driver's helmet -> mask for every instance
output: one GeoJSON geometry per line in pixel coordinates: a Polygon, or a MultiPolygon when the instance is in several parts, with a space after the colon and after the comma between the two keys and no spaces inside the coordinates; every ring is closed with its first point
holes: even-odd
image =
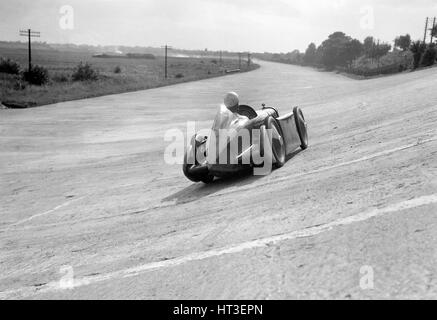
{"type": "Polygon", "coordinates": [[[233,92],[230,92],[226,94],[224,98],[224,104],[228,110],[229,109],[231,112],[235,112],[238,108],[239,104],[239,97],[237,93],[233,92]]]}

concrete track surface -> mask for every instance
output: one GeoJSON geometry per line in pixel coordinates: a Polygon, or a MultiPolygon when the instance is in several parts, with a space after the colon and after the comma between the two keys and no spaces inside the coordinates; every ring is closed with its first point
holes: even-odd
{"type": "Polygon", "coordinates": [[[253,72],[151,90],[70,102],[26,110],[0,110],[0,298],[62,299],[79,298],[162,299],[279,299],[437,298],[437,68],[363,81],[300,67],[263,62],[261,69],[253,72]],[[265,177],[246,176],[216,182],[211,185],[194,184],[185,179],[179,166],[164,164],[164,133],[171,128],[185,129],[186,121],[197,121],[197,128],[209,128],[224,93],[231,90],[238,91],[244,103],[259,107],[263,102],[278,107],[281,113],[289,112],[295,104],[301,106],[309,124],[310,149],[294,155],[284,167],[265,177]]]}

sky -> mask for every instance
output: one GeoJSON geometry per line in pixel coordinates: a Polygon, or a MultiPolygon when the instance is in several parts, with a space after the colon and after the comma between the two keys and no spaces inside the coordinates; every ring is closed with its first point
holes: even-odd
{"type": "Polygon", "coordinates": [[[431,0],[61,0],[0,0],[0,40],[15,41],[20,39],[18,30],[30,28],[41,32],[41,40],[50,43],[66,43],[104,45],[150,46],[157,47],[166,44],[183,49],[199,49],[262,52],[287,52],[297,49],[304,51],[310,42],[314,42],[318,45],[330,34],[336,31],[342,31],[354,38],[362,40],[369,35],[391,43],[396,36],[408,33],[415,39],[423,38],[425,18],[437,16],[437,0],[431,0]]]}

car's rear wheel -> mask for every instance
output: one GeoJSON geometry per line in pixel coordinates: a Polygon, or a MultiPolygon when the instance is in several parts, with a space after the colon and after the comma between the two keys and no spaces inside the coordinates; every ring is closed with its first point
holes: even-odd
{"type": "Polygon", "coordinates": [[[271,130],[272,139],[271,143],[272,153],[274,157],[275,161],[273,166],[277,168],[284,166],[286,160],[286,156],[285,143],[283,137],[282,131],[277,121],[273,117],[269,117],[266,122],[266,128],[271,130]]]}
{"type": "Polygon", "coordinates": [[[302,110],[298,107],[295,107],[293,111],[297,129],[300,138],[302,151],[308,148],[308,137],[307,124],[304,117],[302,110]]]}

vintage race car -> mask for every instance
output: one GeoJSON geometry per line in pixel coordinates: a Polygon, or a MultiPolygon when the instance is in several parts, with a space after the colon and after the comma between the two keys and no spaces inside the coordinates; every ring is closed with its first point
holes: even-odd
{"type": "Polygon", "coordinates": [[[197,134],[193,136],[185,154],[183,168],[184,175],[193,182],[211,183],[215,177],[222,177],[231,176],[242,171],[259,167],[265,165],[267,156],[271,154],[270,168],[280,168],[285,164],[287,157],[299,148],[305,150],[308,146],[307,124],[301,109],[297,106],[289,113],[281,117],[276,109],[272,107],[264,107],[258,111],[247,105],[239,105],[234,112],[222,105],[217,114],[212,128],[209,135],[197,134]],[[222,135],[226,137],[223,143],[222,135]]]}

